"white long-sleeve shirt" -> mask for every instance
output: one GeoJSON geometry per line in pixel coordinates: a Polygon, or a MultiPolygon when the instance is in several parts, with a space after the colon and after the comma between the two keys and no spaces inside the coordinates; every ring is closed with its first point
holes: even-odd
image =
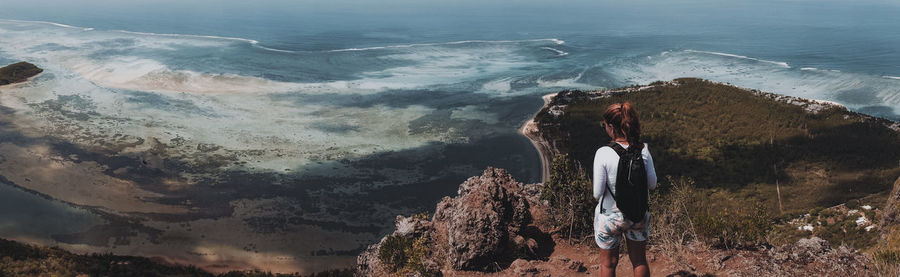
{"type": "MultiPolygon", "coordinates": [[[[612,195],[615,191],[616,178],[619,160],[618,154],[610,147],[605,146],[598,149],[595,154],[593,165],[593,195],[595,199],[602,200],[595,209],[595,213],[601,213],[602,210],[619,212],[612,195]],[[606,192],[608,186],[611,192],[606,192]]],[[[653,190],[656,188],[657,178],[652,158],[649,151],[648,145],[645,143],[641,152],[645,165],[649,190],[653,190]]],[[[618,144],[626,149],[629,147],[620,143],[618,144]]]]}

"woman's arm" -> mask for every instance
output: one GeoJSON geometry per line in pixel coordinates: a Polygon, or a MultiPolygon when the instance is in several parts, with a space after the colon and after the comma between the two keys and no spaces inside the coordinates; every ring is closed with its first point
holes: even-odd
{"type": "Polygon", "coordinates": [[[605,191],[607,178],[607,174],[605,165],[601,157],[601,148],[596,151],[593,163],[593,195],[595,199],[600,200],[603,196],[605,191]]]}
{"type": "Polygon", "coordinates": [[[648,189],[653,191],[656,187],[658,179],[656,173],[654,163],[647,144],[645,144],[643,150],[645,153],[645,165],[647,176],[648,189]]]}

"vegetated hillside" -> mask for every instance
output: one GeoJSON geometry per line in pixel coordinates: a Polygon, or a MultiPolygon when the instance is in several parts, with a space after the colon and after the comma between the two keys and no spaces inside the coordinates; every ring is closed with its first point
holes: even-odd
{"type": "Polygon", "coordinates": [[[42,72],[44,70],[32,64],[27,62],[20,62],[0,68],[0,85],[4,85],[26,81],[27,79],[36,75],[42,72]]]}
{"type": "MultiPolygon", "coordinates": [[[[660,176],[672,176],[671,180],[692,179],[703,206],[695,206],[700,233],[717,238],[724,244],[745,244],[742,240],[759,241],[770,232],[774,223],[783,224],[799,216],[856,199],[860,206],[869,204],[876,210],[882,206],[892,184],[900,175],[900,124],[852,112],[838,105],[766,93],[698,79],[686,78],[667,82],[656,82],[648,86],[596,92],[566,91],[558,93],[535,117],[541,135],[558,154],[568,154],[586,169],[590,168],[595,151],[610,140],[601,127],[602,113],[609,104],[627,101],[633,103],[640,115],[643,139],[648,143],[660,176]],[[723,239],[720,235],[729,232],[740,236],[723,239]]],[[[856,226],[821,228],[813,226],[812,231],[781,228],[786,234],[777,235],[789,241],[805,235],[818,235],[837,245],[844,243],[863,248],[873,245],[877,236],[856,226]],[[818,234],[821,232],[840,232],[844,234],[818,234]]]]}

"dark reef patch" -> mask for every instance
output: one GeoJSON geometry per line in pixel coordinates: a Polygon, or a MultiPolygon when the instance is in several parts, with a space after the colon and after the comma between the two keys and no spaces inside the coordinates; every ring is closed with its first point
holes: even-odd
{"type": "Polygon", "coordinates": [[[193,115],[197,115],[209,117],[220,117],[217,113],[211,109],[198,106],[192,101],[183,99],[177,99],[152,92],[130,91],[124,91],[125,94],[128,95],[127,102],[137,104],[139,109],[155,109],[163,111],[175,111],[186,114],[193,115]]]}

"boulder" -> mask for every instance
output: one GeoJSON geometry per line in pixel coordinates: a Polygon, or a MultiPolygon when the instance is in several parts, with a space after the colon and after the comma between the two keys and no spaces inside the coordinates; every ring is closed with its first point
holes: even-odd
{"type": "MultiPolygon", "coordinates": [[[[500,258],[515,256],[518,249],[512,249],[515,244],[514,238],[521,235],[531,220],[528,203],[521,193],[523,185],[515,180],[503,169],[488,168],[482,175],[470,178],[460,186],[457,198],[444,198],[438,206],[434,218],[435,225],[446,226],[447,243],[449,246],[448,261],[452,268],[463,270],[480,270],[494,264],[500,258]]],[[[523,244],[528,241],[524,237],[518,240],[523,244]]]]}
{"type": "MultiPolygon", "coordinates": [[[[479,176],[471,177],[459,186],[457,197],[445,197],[437,205],[434,216],[429,220],[421,216],[406,217],[398,216],[395,222],[395,231],[376,244],[368,247],[358,258],[358,274],[362,276],[382,276],[394,274],[379,259],[379,253],[387,238],[392,237],[400,237],[407,241],[415,241],[424,242],[428,254],[423,261],[415,266],[416,270],[422,271],[413,274],[440,274],[440,269],[461,270],[496,270],[508,266],[517,258],[536,259],[550,255],[546,248],[552,248],[552,238],[546,246],[549,235],[541,232],[535,226],[529,226],[532,220],[528,198],[523,194],[525,185],[514,180],[508,172],[502,169],[489,167],[479,176]]],[[[534,273],[532,269],[527,268],[521,273],[534,273]]]]}

